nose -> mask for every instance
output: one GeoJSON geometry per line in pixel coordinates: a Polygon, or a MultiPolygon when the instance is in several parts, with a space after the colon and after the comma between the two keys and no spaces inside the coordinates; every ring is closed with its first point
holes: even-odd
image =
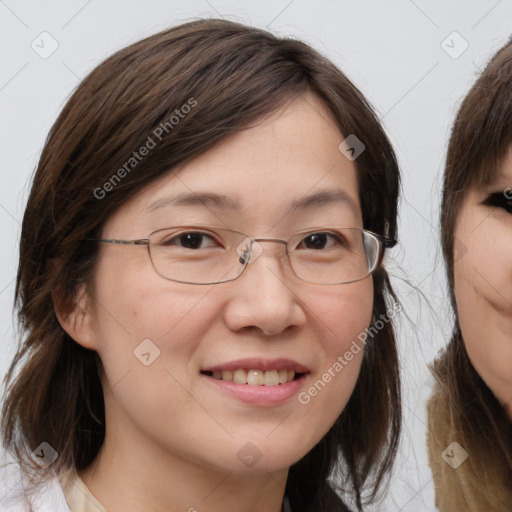
{"type": "Polygon", "coordinates": [[[258,256],[254,258],[254,249],[251,261],[241,276],[236,280],[231,282],[232,295],[225,309],[225,323],[232,331],[249,330],[257,331],[269,336],[279,334],[294,327],[299,327],[306,322],[306,312],[302,301],[299,297],[296,288],[297,279],[290,268],[286,254],[285,247],[279,243],[275,244],[259,240],[260,247],[258,256]]]}

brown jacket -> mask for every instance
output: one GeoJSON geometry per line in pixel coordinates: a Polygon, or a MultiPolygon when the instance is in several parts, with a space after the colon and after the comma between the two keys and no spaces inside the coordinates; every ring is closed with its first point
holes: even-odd
{"type": "Polygon", "coordinates": [[[436,504],[440,512],[512,512],[512,481],[508,487],[498,486],[484,486],[479,475],[490,473],[483,468],[475,466],[471,456],[462,445],[460,433],[456,430],[453,414],[446,396],[438,387],[427,404],[428,426],[427,440],[429,460],[435,486],[436,504]]]}

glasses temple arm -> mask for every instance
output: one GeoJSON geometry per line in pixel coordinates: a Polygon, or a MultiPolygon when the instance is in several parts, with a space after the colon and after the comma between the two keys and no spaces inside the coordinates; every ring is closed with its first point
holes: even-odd
{"type": "Polygon", "coordinates": [[[103,239],[83,238],[86,240],[105,243],[124,245],[148,245],[150,240],[146,239],[129,240],[107,239],[103,239]]]}
{"type": "Polygon", "coordinates": [[[374,235],[379,239],[382,244],[384,248],[392,248],[396,246],[398,242],[398,240],[389,238],[382,235],[378,235],[374,235]]]}

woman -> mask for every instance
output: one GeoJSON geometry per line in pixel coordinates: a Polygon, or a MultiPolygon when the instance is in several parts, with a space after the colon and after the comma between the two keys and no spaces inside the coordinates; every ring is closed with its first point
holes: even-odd
{"type": "Polygon", "coordinates": [[[438,384],[428,406],[429,431],[428,438],[430,463],[436,489],[436,502],[441,512],[460,511],[496,512],[512,510],[512,348],[510,340],[512,325],[511,264],[512,249],[510,242],[512,223],[512,46],[509,42],[495,55],[464,100],[457,115],[449,143],[444,180],[441,218],[442,228],[442,242],[452,302],[455,313],[455,326],[451,341],[433,367],[438,384]]]}
{"type": "MultiPolygon", "coordinates": [[[[374,499],[391,466],[397,446],[400,424],[399,380],[392,318],[398,309],[382,261],[383,251],[395,243],[399,174],[394,152],[365,98],[335,66],[304,43],[276,37],[264,31],[221,20],[199,20],[161,32],[114,54],[84,79],[53,126],[39,163],[24,217],[16,295],[26,337],[12,365],[3,416],[3,440],[26,475],[42,464],[50,491],[34,491],[33,503],[54,498],[53,510],[189,510],[348,511],[339,495],[344,491],[357,508],[374,499]],[[344,481],[336,485],[328,478],[336,471],[344,481]]],[[[31,481],[41,483],[40,470],[31,481]]]]}

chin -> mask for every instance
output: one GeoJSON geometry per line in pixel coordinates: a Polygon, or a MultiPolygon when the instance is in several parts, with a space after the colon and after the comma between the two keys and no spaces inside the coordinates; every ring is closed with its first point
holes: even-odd
{"type": "Polygon", "coordinates": [[[289,437],[285,443],[278,437],[271,442],[263,438],[257,439],[253,437],[247,437],[244,441],[240,440],[234,440],[233,451],[223,451],[223,455],[216,459],[218,465],[223,465],[223,470],[228,471],[241,475],[246,475],[249,473],[272,473],[286,470],[306,455],[313,446],[309,447],[299,446],[303,440],[299,438],[291,440],[289,437]]]}

